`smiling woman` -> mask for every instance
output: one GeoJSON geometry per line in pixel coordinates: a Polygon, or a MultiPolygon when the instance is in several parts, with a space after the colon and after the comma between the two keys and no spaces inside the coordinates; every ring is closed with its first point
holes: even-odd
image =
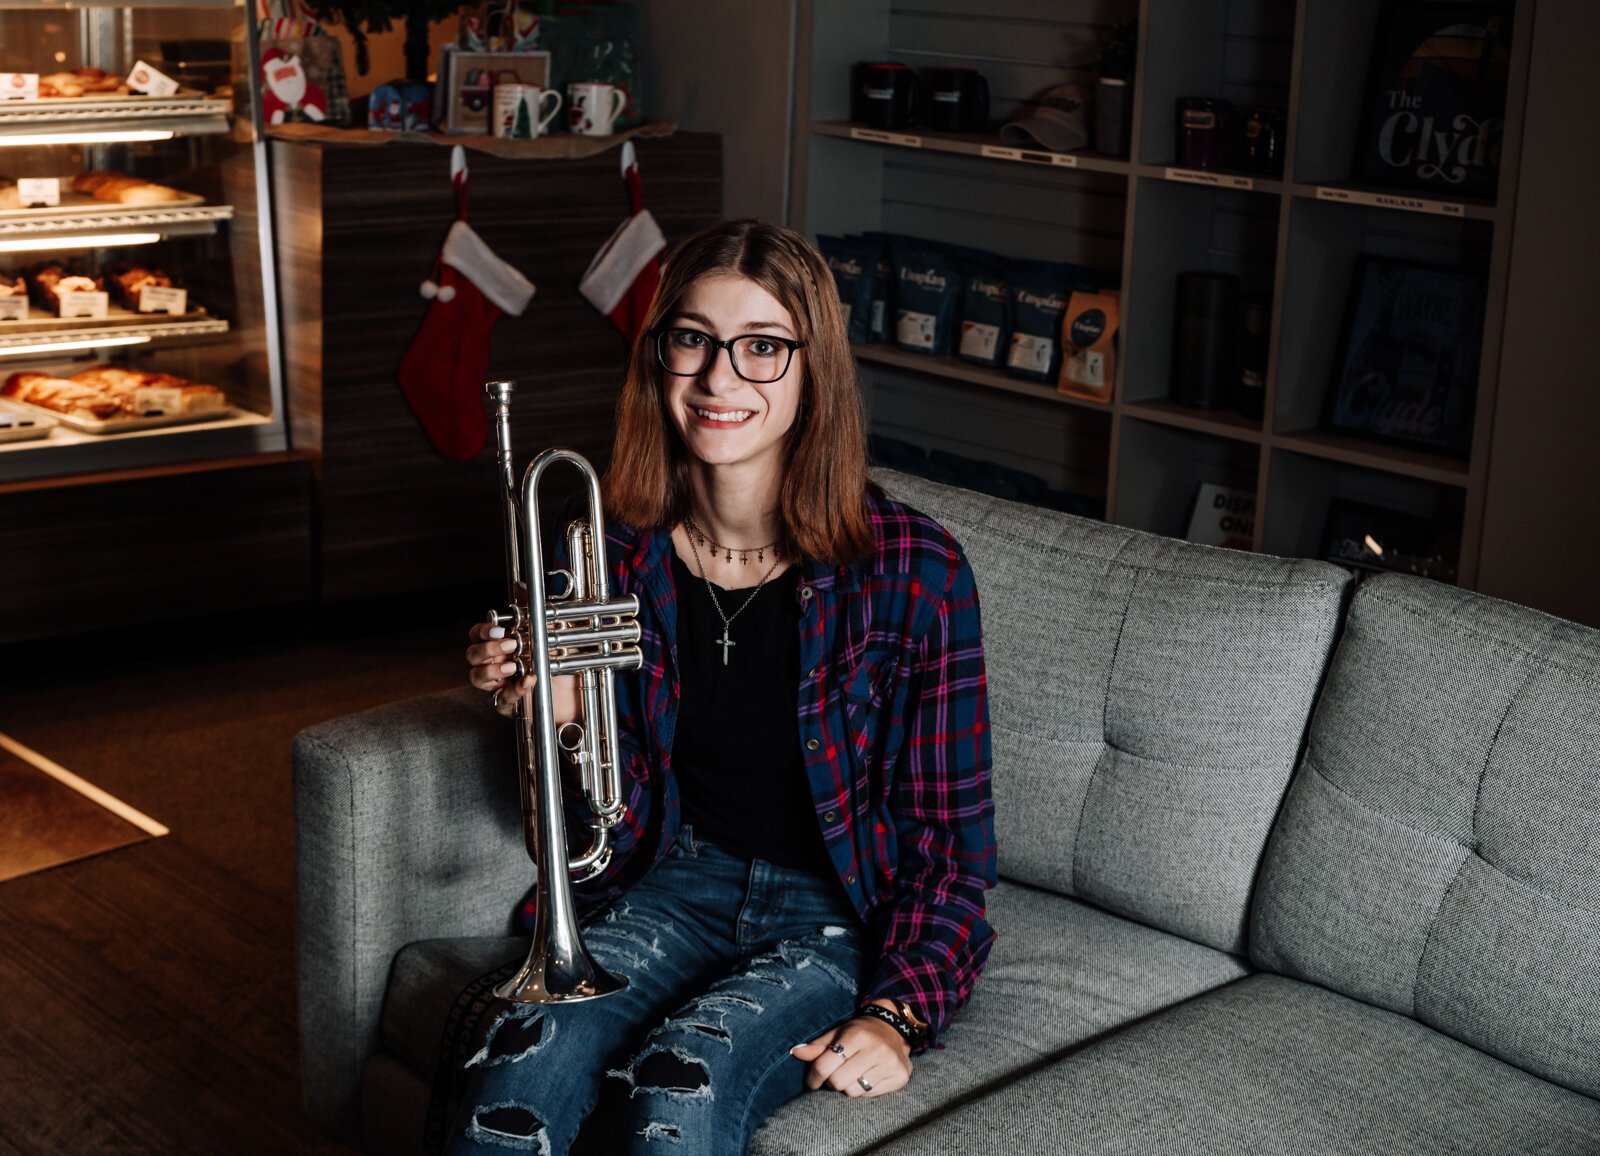
{"type": "MultiPolygon", "coordinates": [[[[616,443],[603,484],[609,588],[639,598],[641,670],[617,681],[618,733],[627,811],[612,833],[612,864],[575,893],[599,917],[584,932],[595,961],[630,980],[626,989],[594,1003],[509,1006],[487,1024],[456,1115],[451,1152],[565,1151],[580,1133],[603,1152],[743,1153],[760,1123],[786,1100],[822,1088],[854,1097],[889,1095],[909,1080],[913,1054],[930,1045],[967,999],[992,942],[983,903],[995,871],[985,681],[976,589],[960,545],[933,520],[885,498],[867,478],[863,406],[831,272],[802,236],[777,226],[738,220],[689,238],[668,260],[619,400],[616,443]]],[[[503,715],[533,687],[507,660],[518,642],[479,625],[467,650],[471,685],[491,693],[503,715]]],[[[558,723],[576,711],[571,676],[551,686],[558,723]]],[[[536,892],[518,914],[531,927],[536,892]]]]}

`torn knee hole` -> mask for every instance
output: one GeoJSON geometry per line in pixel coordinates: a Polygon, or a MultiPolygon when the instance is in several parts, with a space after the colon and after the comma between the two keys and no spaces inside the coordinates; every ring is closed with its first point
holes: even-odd
{"type": "Polygon", "coordinates": [[[675,1142],[681,1142],[681,1129],[676,1125],[659,1122],[651,1121],[638,1131],[638,1135],[647,1140],[664,1140],[675,1142]]]}
{"type": "Polygon", "coordinates": [[[636,1089],[688,1093],[698,1091],[709,1086],[709,1076],[704,1064],[696,1060],[685,1059],[671,1052],[656,1052],[645,1058],[637,1068],[634,1079],[636,1089]]]}
{"type": "Polygon", "coordinates": [[[515,1062],[535,1052],[545,1039],[549,1025],[542,1010],[514,1007],[504,1012],[491,1026],[482,1047],[467,1063],[468,1067],[479,1065],[487,1066],[515,1062]]]}
{"type": "Polygon", "coordinates": [[[483,1107],[474,1112],[468,1131],[469,1136],[480,1141],[505,1147],[548,1153],[549,1148],[544,1122],[531,1110],[519,1104],[503,1103],[483,1107]]]}

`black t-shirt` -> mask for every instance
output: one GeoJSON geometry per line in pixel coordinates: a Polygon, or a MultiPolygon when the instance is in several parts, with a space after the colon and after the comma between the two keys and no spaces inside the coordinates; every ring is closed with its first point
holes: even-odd
{"type": "Polygon", "coordinates": [[[821,871],[829,866],[805,769],[798,728],[799,648],[796,596],[800,570],[796,565],[767,583],[740,614],[763,570],[756,572],[747,588],[715,591],[723,614],[732,618],[727,649],[722,644],[724,625],[703,579],[674,554],[672,561],[677,600],[681,695],[672,756],[685,819],[698,837],[744,859],[759,858],[784,867],[821,871]]]}

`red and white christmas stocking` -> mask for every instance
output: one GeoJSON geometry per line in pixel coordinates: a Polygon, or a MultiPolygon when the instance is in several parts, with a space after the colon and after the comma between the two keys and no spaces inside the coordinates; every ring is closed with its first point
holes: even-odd
{"type": "Polygon", "coordinates": [[[637,337],[656,292],[661,272],[661,255],[666,247],[665,237],[649,212],[643,208],[641,180],[633,142],[629,141],[622,146],[621,167],[630,202],[631,215],[621,223],[593,260],[580,282],[579,292],[612,321],[630,342],[637,337]]]}
{"type": "Polygon", "coordinates": [[[475,457],[487,440],[488,426],[482,393],[488,367],[491,327],[501,314],[521,315],[536,289],[519,271],[498,257],[467,223],[467,174],[463,150],[457,145],[452,154],[452,177],[456,192],[458,218],[449,231],[436,263],[434,276],[422,283],[421,293],[431,301],[418,333],[399,361],[397,377],[408,402],[437,451],[448,459],[464,461],[475,457]]]}

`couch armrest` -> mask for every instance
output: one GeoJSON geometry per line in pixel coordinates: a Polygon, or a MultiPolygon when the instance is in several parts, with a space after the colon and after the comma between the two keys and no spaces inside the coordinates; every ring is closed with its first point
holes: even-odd
{"type": "Polygon", "coordinates": [[[380,1016],[392,958],[403,945],[426,938],[508,934],[510,912],[533,876],[521,836],[513,734],[478,693],[463,689],[387,705],[311,727],[297,735],[293,751],[299,927],[299,1017],[308,1114],[320,1129],[346,1143],[360,1147],[359,1082],[364,1061],[380,1049],[380,1016]]]}

